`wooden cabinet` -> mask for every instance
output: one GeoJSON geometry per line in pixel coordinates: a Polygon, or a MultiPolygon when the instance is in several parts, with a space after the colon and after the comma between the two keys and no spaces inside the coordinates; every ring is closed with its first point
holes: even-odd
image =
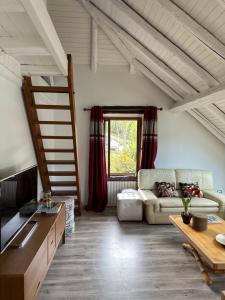
{"type": "MultiPolygon", "coordinates": [[[[48,263],[50,263],[55,251],[56,245],[56,232],[55,227],[56,229],[56,224],[54,224],[49,233],[48,238],[48,242],[47,240],[48,246],[47,245],[48,249],[48,263]]],[[[62,238],[62,235],[61,236],[62,238]]]]}
{"type": "Polygon", "coordinates": [[[44,241],[43,245],[42,246],[39,250],[37,254],[34,258],[27,271],[25,274],[24,279],[24,287],[25,299],[35,299],[35,297],[40,288],[40,287],[47,272],[47,254],[46,256],[47,250],[47,241],[44,241]]]}
{"type": "Polygon", "coordinates": [[[16,248],[18,249],[8,248],[0,257],[0,300],[34,300],[37,296],[48,270],[57,248],[61,240],[65,241],[65,205],[63,204],[60,212],[56,215],[41,215],[37,214],[31,219],[38,222],[38,226],[27,243],[23,248],[16,248]]]}
{"type": "MultiPolygon", "coordinates": [[[[61,215],[57,218],[56,222],[55,226],[56,226],[55,230],[56,234],[56,243],[57,245],[60,241],[62,237],[63,233],[65,229],[64,227],[65,225],[65,215],[61,215]]],[[[64,239],[64,236],[63,237],[64,239]]]]}

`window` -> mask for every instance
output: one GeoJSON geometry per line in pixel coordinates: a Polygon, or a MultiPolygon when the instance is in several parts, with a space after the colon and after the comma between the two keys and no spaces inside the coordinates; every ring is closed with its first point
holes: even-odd
{"type": "Polygon", "coordinates": [[[105,147],[106,159],[107,171],[108,177],[121,176],[136,176],[139,165],[140,155],[140,151],[141,123],[141,118],[133,118],[105,118],[105,147]]]}

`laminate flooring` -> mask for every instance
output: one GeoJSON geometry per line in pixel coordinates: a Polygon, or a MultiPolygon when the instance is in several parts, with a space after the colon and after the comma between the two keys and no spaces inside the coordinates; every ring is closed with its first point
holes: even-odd
{"type": "Polygon", "coordinates": [[[103,213],[84,212],[82,216],[76,219],[76,231],[72,238],[68,238],[65,244],[58,249],[40,292],[38,300],[126,300],[140,300],[144,299],[159,300],[181,300],[188,299],[205,300],[220,299],[220,292],[225,289],[225,275],[213,275],[214,283],[209,287],[203,282],[201,274],[191,254],[182,249],[181,244],[184,240],[182,234],[172,225],[149,225],[143,222],[118,222],[114,209],[108,209],[103,213]]]}

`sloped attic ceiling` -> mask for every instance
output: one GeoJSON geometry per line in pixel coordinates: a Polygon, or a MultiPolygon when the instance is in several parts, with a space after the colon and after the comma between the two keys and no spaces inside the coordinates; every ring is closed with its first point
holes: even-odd
{"type": "Polygon", "coordinates": [[[220,140],[225,144],[225,2],[221,0],[134,0],[48,0],[48,8],[58,34],[66,52],[72,53],[77,64],[91,64],[92,70],[97,71],[97,64],[122,65],[129,64],[131,69],[141,73],[151,80],[169,95],[175,102],[170,112],[187,111],[220,140]]]}
{"type": "Polygon", "coordinates": [[[46,76],[67,75],[67,58],[50,17],[46,5],[46,0],[35,1],[31,0],[0,0],[0,57],[1,63],[11,70],[11,68],[18,78],[22,75],[44,75],[46,76]],[[18,64],[19,68],[15,73],[14,67],[18,64]]]}

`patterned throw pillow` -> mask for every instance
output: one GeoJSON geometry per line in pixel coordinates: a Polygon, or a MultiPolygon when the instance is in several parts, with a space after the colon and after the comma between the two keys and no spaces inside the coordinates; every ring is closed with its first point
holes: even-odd
{"type": "Polygon", "coordinates": [[[158,191],[158,195],[156,196],[161,197],[176,197],[178,196],[178,192],[175,189],[175,183],[159,182],[157,182],[155,183],[158,191]]]}
{"type": "Polygon", "coordinates": [[[193,196],[191,197],[195,197],[199,198],[203,197],[203,194],[199,187],[198,183],[197,182],[195,183],[179,183],[180,186],[183,194],[183,197],[187,198],[193,196]]]}

